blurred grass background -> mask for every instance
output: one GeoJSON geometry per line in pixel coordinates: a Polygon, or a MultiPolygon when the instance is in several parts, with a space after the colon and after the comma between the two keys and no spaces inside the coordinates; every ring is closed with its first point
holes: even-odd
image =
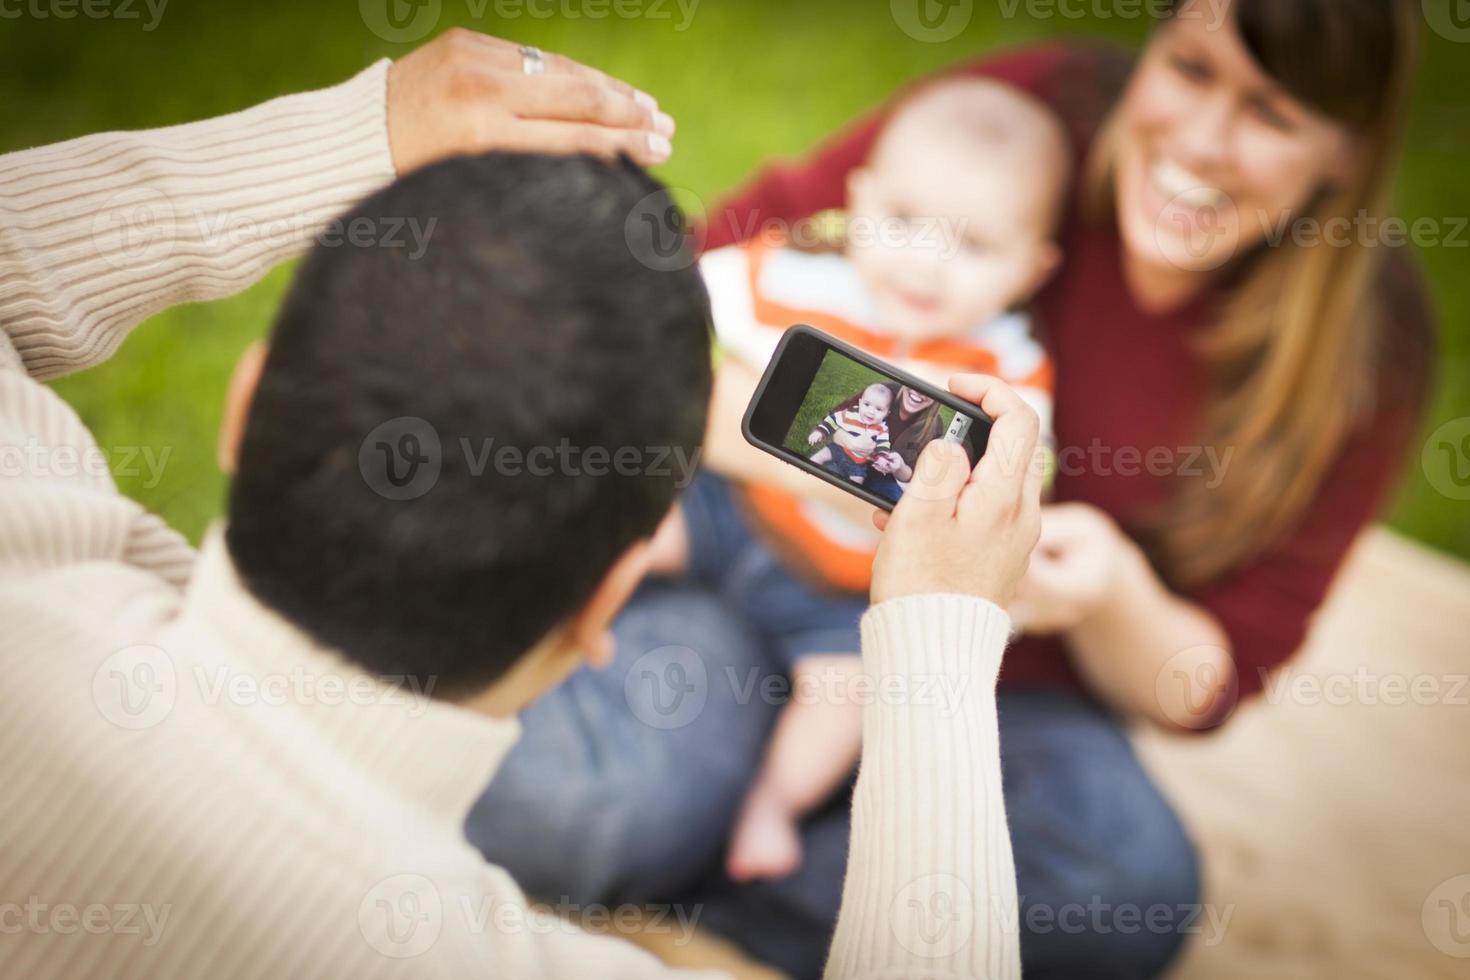
{"type": "MultiPolygon", "coordinates": [[[[1148,30],[1136,4],[1100,0],[1056,5],[977,1],[965,31],[944,43],[922,43],[898,29],[890,0],[498,0],[420,0],[441,7],[435,31],[460,24],[576,57],[654,93],[679,122],[674,158],[661,172],[693,212],[773,158],[798,154],[917,75],[989,50],[1061,35],[1096,35],[1136,46],[1148,30]],[[627,19],[612,12],[633,7],[646,15],[627,19]]],[[[415,45],[385,42],[366,27],[359,7],[386,0],[253,0],[249,3],[169,0],[156,20],[142,0],[129,0],[131,18],[88,19],[74,6],[70,20],[32,13],[68,10],[47,0],[8,3],[0,27],[0,104],[6,108],[0,152],[98,131],[168,125],[235,110],[277,95],[337,83],[377,58],[400,56],[415,45]]],[[[56,383],[92,427],[104,449],[140,446],[171,454],[161,481],[120,474],[119,485],[196,540],[222,508],[225,484],[214,463],[214,440],[230,366],[246,344],[265,333],[291,271],[282,267],[252,289],[228,300],[170,310],[140,327],[109,363],[56,383]]],[[[1397,203],[1400,216],[1445,221],[1470,216],[1470,96],[1470,47],[1426,31],[1426,51],[1397,203]]],[[[1442,322],[1439,377],[1426,431],[1470,414],[1470,286],[1466,231],[1457,246],[1420,249],[1442,322]]],[[[1438,492],[1426,478],[1416,446],[1390,519],[1394,527],[1439,548],[1470,559],[1470,504],[1438,492]]]]}

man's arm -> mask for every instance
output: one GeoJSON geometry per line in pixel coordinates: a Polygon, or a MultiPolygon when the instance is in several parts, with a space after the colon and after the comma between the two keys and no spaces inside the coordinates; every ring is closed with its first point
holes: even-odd
{"type": "Polygon", "coordinates": [[[874,606],[862,621],[862,657],[876,697],[865,707],[861,763],[853,801],[852,837],[840,917],[826,973],[828,978],[890,977],[1020,978],[1017,886],[1001,786],[995,684],[1009,631],[1009,618],[997,605],[972,595],[928,594],[894,599],[874,606]]]}
{"type": "Polygon", "coordinates": [[[1038,420],[1017,395],[996,379],[972,375],[952,378],[950,390],[979,404],[995,421],[987,452],[971,472],[967,455],[959,445],[936,439],[920,455],[910,487],[892,513],[876,519],[886,531],[873,566],[872,607],[863,620],[862,656],[876,694],[864,708],[863,750],[854,798],[849,864],[839,919],[826,972],[827,978],[888,977],[1020,978],[1018,898],[1002,789],[994,688],[1011,622],[1003,609],[1013,597],[1039,533],[1039,503],[1042,469],[1034,463],[1038,420]]]}

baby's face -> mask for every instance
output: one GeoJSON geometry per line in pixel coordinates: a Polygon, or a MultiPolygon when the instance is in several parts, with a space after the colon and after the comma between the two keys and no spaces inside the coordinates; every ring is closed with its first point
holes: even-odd
{"type": "Polygon", "coordinates": [[[874,423],[882,421],[888,416],[891,403],[891,393],[886,386],[874,385],[865,390],[858,403],[858,409],[859,417],[866,423],[874,423]]]}
{"type": "Polygon", "coordinates": [[[908,142],[886,145],[868,166],[854,172],[849,182],[849,254],[881,314],[883,326],[908,342],[960,335],[1029,298],[1051,272],[1059,254],[1050,239],[1050,193],[1041,181],[1009,161],[981,159],[960,140],[936,139],[928,146],[908,142]]]}

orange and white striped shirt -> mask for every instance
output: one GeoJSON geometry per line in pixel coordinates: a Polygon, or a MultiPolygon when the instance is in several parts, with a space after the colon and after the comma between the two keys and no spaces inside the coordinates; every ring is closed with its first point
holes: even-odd
{"type": "MultiPolygon", "coordinates": [[[[842,254],[804,252],[762,239],[710,252],[701,259],[701,270],[709,292],[716,332],[724,352],[762,372],[786,330],[794,324],[807,323],[874,355],[893,361],[913,361],[930,369],[915,373],[943,376],[963,371],[995,375],[1013,386],[1040,415],[1044,433],[1050,429],[1054,369],[1045,351],[1033,336],[1027,315],[1010,312],[958,336],[908,344],[885,330],[854,264],[842,254]]],[[[848,591],[866,591],[879,535],[870,525],[854,523],[822,501],[801,498],[771,486],[747,482],[741,490],[748,511],[781,551],[800,563],[809,574],[831,586],[848,591]]]]}
{"type": "Polygon", "coordinates": [[[890,446],[888,425],[883,421],[865,422],[856,408],[830,412],[817,427],[829,437],[835,436],[840,431],[845,432],[850,438],[841,442],[834,441],[834,445],[841,449],[855,463],[861,464],[869,462],[876,454],[887,450],[890,446]],[[854,447],[859,446],[872,447],[866,452],[857,451],[854,447]]]}

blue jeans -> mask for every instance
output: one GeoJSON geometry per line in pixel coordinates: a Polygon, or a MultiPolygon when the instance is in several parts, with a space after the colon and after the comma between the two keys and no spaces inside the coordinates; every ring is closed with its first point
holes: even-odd
{"type": "Polygon", "coordinates": [[[844,480],[860,483],[866,480],[869,470],[869,463],[865,462],[860,463],[853,460],[839,447],[832,444],[829,448],[829,458],[827,462],[819,464],[822,468],[844,480]]]}
{"type": "Polygon", "coordinates": [[[860,645],[859,623],[869,604],[867,595],[823,587],[805,580],[755,532],[738,505],[730,482],[704,471],[692,483],[682,498],[690,555],[688,580],[715,592],[729,609],[760,636],[768,649],[788,672],[800,658],[816,654],[859,654],[860,645]]]}
{"type": "MultiPolygon", "coordinates": [[[[735,809],[754,773],[775,708],[749,680],[780,668],[768,661],[759,637],[717,596],[689,585],[646,586],[618,623],[618,661],[608,673],[581,672],[523,714],[524,736],[467,820],[468,838],[535,896],[581,903],[676,902],[699,914],[698,924],[733,940],[753,955],[799,978],[819,976],[839,904],[849,836],[848,800],[841,794],[804,822],[802,866],[788,879],[737,885],[723,876],[721,863],[735,809]]],[[[1079,692],[1061,689],[1001,690],[999,702],[1003,779],[1021,897],[1022,957],[1026,978],[1131,978],[1156,976],[1175,954],[1200,911],[1196,853],[1172,810],[1141,768],[1118,721],[1079,692]]]]}
{"type": "Polygon", "coordinates": [[[893,475],[879,472],[872,470],[865,485],[868,491],[896,504],[902,498],[904,488],[893,475]]]}
{"type": "Polygon", "coordinates": [[[607,670],[583,668],[521,713],[523,736],[466,818],[466,836],[491,862],[509,869],[525,892],[549,900],[583,904],[641,903],[685,888],[721,862],[737,809],[756,771],[777,706],[761,696],[765,679],[781,670],[768,662],[758,637],[713,595],[658,583],[644,584],[616,624],[617,656],[607,670]]]}

